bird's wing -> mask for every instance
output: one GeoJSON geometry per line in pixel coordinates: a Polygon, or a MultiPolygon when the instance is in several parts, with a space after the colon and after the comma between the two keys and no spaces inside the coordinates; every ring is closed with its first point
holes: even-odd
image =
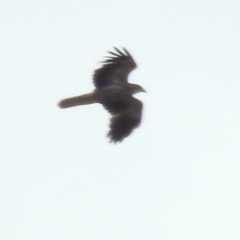
{"type": "Polygon", "coordinates": [[[123,110],[120,110],[117,114],[113,114],[110,124],[110,130],[108,134],[109,139],[110,137],[110,142],[120,142],[125,138],[131,134],[133,130],[139,126],[141,122],[142,114],[142,110],[143,106],[142,102],[132,97],[128,104],[128,107],[123,110]]]}
{"type": "Polygon", "coordinates": [[[127,78],[130,72],[136,68],[137,66],[134,60],[130,54],[124,47],[122,51],[118,50],[120,49],[114,48],[116,52],[109,52],[111,55],[105,58],[107,59],[102,62],[103,66],[95,71],[93,76],[93,80],[94,84],[97,89],[104,87],[108,85],[124,81],[125,83],[127,80],[127,78]]]}

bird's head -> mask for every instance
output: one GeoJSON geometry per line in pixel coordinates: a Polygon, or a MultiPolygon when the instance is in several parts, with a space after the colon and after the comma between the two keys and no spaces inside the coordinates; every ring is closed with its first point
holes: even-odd
{"type": "Polygon", "coordinates": [[[146,92],[140,85],[134,84],[130,84],[130,86],[132,94],[135,94],[141,92],[146,92]]]}

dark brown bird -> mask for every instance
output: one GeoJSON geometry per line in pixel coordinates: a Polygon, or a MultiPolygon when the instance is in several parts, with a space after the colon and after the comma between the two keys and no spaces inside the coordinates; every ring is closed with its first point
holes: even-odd
{"type": "Polygon", "coordinates": [[[130,54],[124,47],[122,51],[114,47],[115,52],[108,52],[112,54],[105,59],[101,68],[95,70],[93,77],[93,82],[95,86],[95,90],[91,93],[85,94],[83,95],[65,99],[59,102],[59,108],[66,108],[95,103],[99,103],[103,105],[105,109],[109,111],[112,116],[110,123],[110,130],[107,136],[110,138],[110,142],[120,142],[125,138],[131,134],[134,129],[138,127],[141,121],[143,104],[137,99],[133,97],[134,94],[140,92],[145,92],[145,90],[139,85],[129,83],[127,78],[131,71],[133,71],[137,66],[134,60],[130,54]]]}

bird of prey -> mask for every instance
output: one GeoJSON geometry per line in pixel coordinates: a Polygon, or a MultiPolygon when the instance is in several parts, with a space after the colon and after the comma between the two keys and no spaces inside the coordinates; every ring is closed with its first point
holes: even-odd
{"type": "Polygon", "coordinates": [[[110,127],[108,135],[110,142],[120,142],[131,134],[133,130],[139,126],[141,121],[143,105],[141,101],[133,97],[133,94],[140,92],[145,92],[145,90],[139,85],[129,83],[127,78],[131,71],[135,69],[137,66],[133,58],[128,51],[124,47],[121,51],[115,47],[115,51],[108,52],[110,55],[102,62],[102,66],[93,73],[93,82],[95,86],[95,90],[91,93],[61,100],[59,103],[59,108],[67,108],[76,106],[96,103],[100,103],[111,114],[110,127]]]}

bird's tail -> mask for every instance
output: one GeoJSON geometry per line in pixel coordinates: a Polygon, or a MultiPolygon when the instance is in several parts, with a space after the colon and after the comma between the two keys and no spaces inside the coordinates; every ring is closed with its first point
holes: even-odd
{"type": "Polygon", "coordinates": [[[91,94],[86,94],[79,96],[74,97],[61,100],[58,104],[59,107],[61,108],[65,108],[74,107],[80,105],[85,105],[95,103],[97,103],[96,98],[94,93],[89,93],[91,94]]]}

